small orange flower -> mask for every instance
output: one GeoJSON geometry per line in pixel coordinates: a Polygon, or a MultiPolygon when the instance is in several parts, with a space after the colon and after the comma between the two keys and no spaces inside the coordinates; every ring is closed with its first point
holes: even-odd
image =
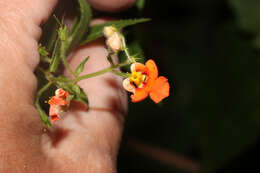
{"type": "Polygon", "coordinates": [[[51,122],[54,122],[59,119],[59,114],[60,114],[65,111],[66,111],[69,105],[69,101],[68,98],[69,94],[68,92],[63,90],[64,89],[57,89],[55,92],[55,96],[51,97],[51,99],[47,102],[50,104],[49,115],[51,118],[51,122]]]}
{"type": "Polygon", "coordinates": [[[132,102],[138,102],[144,100],[149,95],[152,100],[156,103],[158,103],[165,98],[169,96],[169,91],[170,87],[168,81],[168,79],[162,76],[158,76],[158,69],[154,61],[150,59],[144,64],[146,65],[139,63],[133,63],[130,68],[131,68],[131,76],[123,81],[123,87],[128,91],[133,93],[131,96],[132,102]]]}

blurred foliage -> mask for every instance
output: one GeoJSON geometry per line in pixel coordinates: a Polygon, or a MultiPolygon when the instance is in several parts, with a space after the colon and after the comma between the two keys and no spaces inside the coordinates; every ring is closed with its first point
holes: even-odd
{"type": "Polygon", "coordinates": [[[260,12],[259,8],[260,4],[260,1],[256,0],[250,0],[249,2],[242,0],[230,0],[231,7],[233,8],[237,17],[237,19],[241,27],[242,28],[247,31],[254,35],[254,40],[257,46],[260,48],[260,12]]]}
{"type": "Polygon", "coordinates": [[[260,37],[260,2],[256,0],[245,1],[241,0],[213,0],[209,1],[203,0],[192,1],[188,0],[174,0],[170,1],[146,1],[142,12],[135,6],[127,11],[114,16],[124,18],[144,17],[151,18],[151,22],[139,25],[128,30],[128,40],[137,40],[143,49],[146,59],[153,58],[158,63],[160,75],[168,77],[171,85],[171,96],[160,105],[156,105],[149,100],[139,103],[129,105],[129,113],[126,119],[126,126],[118,162],[119,173],[142,172],[156,173],[160,172],[165,173],[172,172],[177,173],[186,171],[143,155],[137,152],[128,146],[128,141],[135,139],[166,149],[170,152],[176,152],[201,163],[201,172],[231,172],[240,168],[244,164],[235,164],[244,158],[245,153],[249,152],[252,146],[257,146],[260,133],[260,60],[258,47],[254,44],[260,37]]]}

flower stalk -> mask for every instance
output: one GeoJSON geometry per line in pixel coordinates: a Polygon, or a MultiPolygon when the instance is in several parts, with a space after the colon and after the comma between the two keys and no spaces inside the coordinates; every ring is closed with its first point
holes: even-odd
{"type": "Polygon", "coordinates": [[[66,54],[66,42],[67,41],[63,40],[61,42],[61,59],[66,69],[75,77],[77,77],[77,76],[71,68],[67,61],[65,56],[66,54]]]}
{"type": "Polygon", "coordinates": [[[99,70],[99,71],[84,75],[78,77],[72,80],[73,83],[76,83],[80,81],[81,80],[82,80],[98,76],[104,74],[108,72],[114,72],[112,71],[116,69],[130,64],[131,63],[127,61],[127,62],[122,63],[112,66],[106,68],[102,70],[99,70]]]}

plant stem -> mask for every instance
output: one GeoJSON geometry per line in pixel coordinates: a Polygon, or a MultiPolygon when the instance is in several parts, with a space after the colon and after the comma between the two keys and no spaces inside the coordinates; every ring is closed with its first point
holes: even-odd
{"type": "Polygon", "coordinates": [[[72,74],[73,74],[73,75],[76,79],[77,76],[73,71],[67,61],[65,56],[66,54],[66,50],[65,45],[66,47],[66,42],[65,41],[61,41],[61,58],[66,69],[72,74]]]}
{"type": "Polygon", "coordinates": [[[37,93],[36,96],[35,103],[38,103],[39,101],[39,99],[43,92],[49,88],[51,86],[52,82],[49,82],[41,88],[37,93]]]}
{"type": "Polygon", "coordinates": [[[129,61],[122,63],[121,63],[111,67],[106,68],[102,70],[95,72],[85,75],[81,76],[78,77],[71,81],[74,83],[76,83],[80,81],[81,80],[90,78],[98,76],[108,72],[110,72],[117,68],[127,65],[131,64],[130,63],[129,61]]]}
{"type": "Polygon", "coordinates": [[[127,78],[131,76],[129,73],[124,73],[114,69],[113,68],[112,73],[113,73],[124,78],[127,78]]]}
{"type": "Polygon", "coordinates": [[[52,54],[51,59],[52,60],[49,67],[49,71],[52,72],[56,72],[57,69],[59,65],[60,57],[60,52],[59,48],[60,50],[60,45],[61,43],[59,39],[58,38],[55,42],[54,47],[52,54]]]}
{"type": "Polygon", "coordinates": [[[48,119],[48,117],[44,111],[44,109],[43,111],[39,103],[39,101],[40,97],[44,91],[45,91],[51,86],[52,82],[49,82],[45,85],[37,92],[35,101],[35,105],[39,112],[41,116],[42,121],[48,126],[50,126],[51,125],[48,119]]]}
{"type": "Polygon", "coordinates": [[[135,58],[131,56],[126,45],[125,37],[122,35],[121,36],[123,47],[123,51],[124,51],[126,55],[128,60],[133,63],[137,62],[136,61],[135,58]]]}
{"type": "Polygon", "coordinates": [[[40,61],[48,63],[52,62],[51,61],[51,59],[47,56],[40,56],[40,61]]]}

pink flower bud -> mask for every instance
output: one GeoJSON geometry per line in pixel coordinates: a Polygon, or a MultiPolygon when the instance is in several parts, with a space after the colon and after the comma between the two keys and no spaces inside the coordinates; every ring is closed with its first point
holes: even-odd
{"type": "Polygon", "coordinates": [[[52,96],[50,100],[48,102],[50,105],[49,111],[49,115],[51,118],[51,122],[54,122],[60,118],[60,114],[64,112],[68,109],[70,102],[68,99],[69,93],[66,91],[60,88],[55,91],[55,96],[52,96]]]}
{"type": "Polygon", "coordinates": [[[122,50],[122,39],[118,33],[116,32],[114,33],[110,36],[108,37],[106,43],[109,48],[115,53],[116,53],[121,50],[122,50]]]}

